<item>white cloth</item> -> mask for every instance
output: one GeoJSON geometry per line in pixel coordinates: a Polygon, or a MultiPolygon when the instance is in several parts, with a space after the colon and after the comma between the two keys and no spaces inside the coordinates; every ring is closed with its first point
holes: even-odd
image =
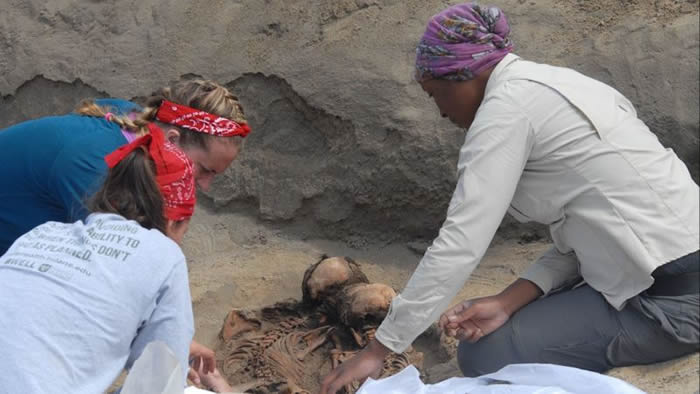
{"type": "Polygon", "coordinates": [[[423,384],[415,367],[409,366],[396,375],[376,381],[369,378],[362,386],[356,394],[462,394],[466,393],[475,394],[563,394],[567,393],[578,394],[643,394],[643,392],[631,385],[618,379],[595,373],[574,368],[547,364],[516,364],[507,366],[495,373],[475,378],[452,378],[433,385],[427,385],[423,384]]]}
{"type": "MultiPolygon", "coordinates": [[[[126,378],[119,394],[183,394],[182,376],[184,375],[182,368],[178,359],[169,347],[163,341],[154,341],[147,344],[139,358],[135,361],[126,378]]],[[[183,390],[188,394],[187,390],[183,390]]]]}
{"type": "Polygon", "coordinates": [[[186,388],[185,387],[184,394],[215,394],[215,392],[198,388],[194,386],[190,386],[186,388]]]}
{"type": "Polygon", "coordinates": [[[125,367],[129,368],[150,341],[163,341],[174,352],[180,365],[179,386],[184,389],[189,349],[194,330],[191,302],[185,258],[177,244],[157,230],[146,230],[135,222],[110,214],[92,214],[86,220],[68,224],[49,222],[39,226],[16,240],[0,261],[0,350],[0,393],[97,393],[105,391],[125,367]]]}
{"type": "Polygon", "coordinates": [[[377,331],[377,339],[393,351],[401,352],[443,312],[482,258],[506,211],[521,221],[536,221],[550,226],[554,247],[522,275],[546,293],[581,277],[592,287],[603,294],[612,306],[621,309],[626,301],[654,283],[650,274],[656,267],[697,250],[700,239],[699,191],[683,162],[669,149],[664,149],[656,137],[637,116],[632,104],[613,88],[571,70],[525,61],[512,54],[499,63],[490,76],[483,101],[467,134],[459,156],[457,185],[449,205],[446,219],[439,233],[401,294],[394,299],[387,317],[377,331]]]}

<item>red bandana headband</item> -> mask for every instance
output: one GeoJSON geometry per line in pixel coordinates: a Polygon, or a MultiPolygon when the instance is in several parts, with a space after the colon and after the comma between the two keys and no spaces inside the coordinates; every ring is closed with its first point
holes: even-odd
{"type": "Polygon", "coordinates": [[[163,133],[156,125],[149,124],[149,133],[118,149],[105,157],[105,161],[111,169],[136,149],[142,146],[146,147],[149,155],[156,165],[156,182],[163,198],[164,204],[164,214],[167,219],[177,221],[192,217],[196,201],[195,186],[192,162],[180,149],[165,140],[163,133]]]}
{"type": "Polygon", "coordinates": [[[168,101],[163,100],[156,114],[156,120],[191,130],[216,136],[225,137],[239,136],[244,137],[250,133],[251,129],[247,124],[240,124],[232,120],[203,111],[168,101]]]}

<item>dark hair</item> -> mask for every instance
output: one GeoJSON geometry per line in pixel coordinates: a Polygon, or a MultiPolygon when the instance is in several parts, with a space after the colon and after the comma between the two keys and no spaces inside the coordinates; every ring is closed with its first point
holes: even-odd
{"type": "Polygon", "coordinates": [[[164,204],[162,196],[155,180],[155,165],[142,146],[131,153],[109,171],[99,191],[93,195],[88,203],[88,209],[92,212],[112,213],[120,215],[130,220],[134,220],[147,229],[156,229],[165,234],[166,220],[164,213],[164,204]]]}

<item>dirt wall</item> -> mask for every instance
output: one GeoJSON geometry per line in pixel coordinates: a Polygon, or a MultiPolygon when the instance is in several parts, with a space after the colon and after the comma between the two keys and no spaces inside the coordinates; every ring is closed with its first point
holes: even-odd
{"type": "MultiPolygon", "coordinates": [[[[239,159],[201,201],[224,210],[244,210],[272,222],[332,236],[357,234],[432,237],[441,223],[455,180],[455,164],[464,133],[439,116],[433,104],[412,80],[413,50],[429,16],[453,2],[414,0],[267,0],[263,1],[215,0],[172,2],[161,0],[125,1],[3,0],[0,34],[0,126],[43,115],[67,112],[84,96],[142,97],[169,81],[196,76],[214,79],[234,89],[242,100],[253,130],[239,159]]],[[[496,2],[510,17],[517,54],[532,60],[571,67],[612,85],[630,98],[653,131],[687,163],[697,181],[699,168],[698,0],[505,0],[496,2]]]]}

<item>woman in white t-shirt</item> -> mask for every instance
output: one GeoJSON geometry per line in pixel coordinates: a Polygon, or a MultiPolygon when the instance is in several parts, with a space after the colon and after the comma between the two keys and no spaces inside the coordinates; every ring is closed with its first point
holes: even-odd
{"type": "Polygon", "coordinates": [[[49,222],[35,228],[15,241],[0,261],[0,347],[4,355],[0,359],[0,392],[45,393],[91,393],[104,392],[124,368],[129,368],[148,342],[157,340],[165,342],[181,361],[183,371],[187,371],[189,349],[194,330],[191,302],[185,258],[178,244],[186,231],[195,205],[195,191],[191,161],[175,146],[165,141],[162,131],[152,125],[149,133],[105,157],[109,170],[103,185],[90,201],[91,213],[84,222],[66,223],[49,222]]]}

